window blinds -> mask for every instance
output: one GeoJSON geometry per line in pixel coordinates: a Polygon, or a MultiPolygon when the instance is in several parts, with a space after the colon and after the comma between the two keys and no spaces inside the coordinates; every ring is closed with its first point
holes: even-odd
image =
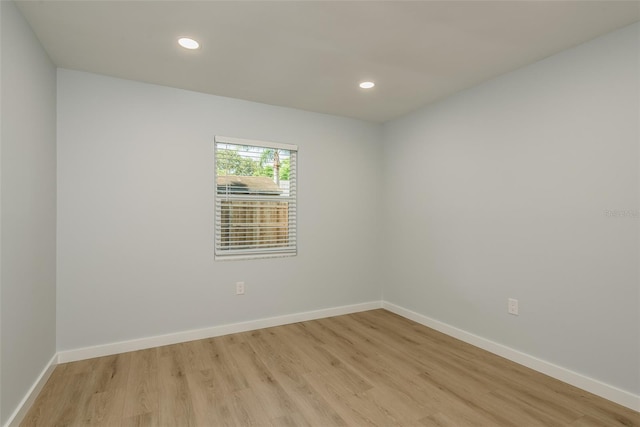
{"type": "Polygon", "coordinates": [[[214,157],[216,172],[215,211],[215,259],[254,258],[295,255],[297,251],[296,168],[297,146],[291,145],[216,136],[215,140],[214,157]]]}

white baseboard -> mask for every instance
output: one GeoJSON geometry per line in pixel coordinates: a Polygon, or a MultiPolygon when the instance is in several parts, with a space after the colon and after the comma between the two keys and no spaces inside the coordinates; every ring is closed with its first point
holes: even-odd
{"type": "Polygon", "coordinates": [[[519,351],[431,318],[383,300],[382,307],[387,310],[470,344],[483,349],[517,363],[594,394],[634,410],[640,412],[640,396],[631,393],[578,373],[519,351]]]}
{"type": "Polygon", "coordinates": [[[42,389],[51,375],[58,362],[58,357],[56,353],[45,367],[18,406],[5,423],[5,427],[16,427],[20,424],[42,389]]]}
{"type": "Polygon", "coordinates": [[[57,364],[127,352],[236,333],[364,311],[382,308],[426,326],[557,379],[634,410],[640,411],[640,396],[634,394],[535,357],[423,315],[386,301],[369,302],[304,312],[206,328],[120,342],[59,352],[50,361],[13,414],[9,418],[4,427],[11,427],[19,425],[57,364]]]}
{"type": "Polygon", "coordinates": [[[382,308],[382,301],[369,302],[285,315],[249,321],[175,333],[107,344],[58,352],[58,363],[64,363],[127,352],[207,338],[271,327],[364,311],[382,308]]]}

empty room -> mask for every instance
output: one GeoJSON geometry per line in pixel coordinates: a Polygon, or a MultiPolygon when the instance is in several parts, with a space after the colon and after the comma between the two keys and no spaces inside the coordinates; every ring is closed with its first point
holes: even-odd
{"type": "Polygon", "coordinates": [[[640,1],[19,1],[1,0],[0,11],[0,427],[30,426],[640,426],[640,1]]]}

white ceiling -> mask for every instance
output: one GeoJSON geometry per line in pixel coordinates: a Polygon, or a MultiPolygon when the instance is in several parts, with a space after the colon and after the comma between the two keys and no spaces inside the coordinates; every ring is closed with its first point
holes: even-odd
{"type": "Polygon", "coordinates": [[[640,2],[590,1],[575,2],[553,1],[431,1],[427,2],[373,1],[288,1],[198,1],[21,1],[17,4],[57,66],[253,101],[380,122],[392,119],[456,92],[634,22],[640,20],[640,2]],[[189,52],[175,44],[178,36],[189,36],[201,41],[201,49],[189,52]],[[362,80],[375,80],[376,88],[365,92],[356,85],[362,80]]]}

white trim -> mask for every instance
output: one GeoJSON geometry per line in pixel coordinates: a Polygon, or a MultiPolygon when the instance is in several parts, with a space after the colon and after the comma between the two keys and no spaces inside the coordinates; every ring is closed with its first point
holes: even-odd
{"type": "Polygon", "coordinates": [[[37,397],[53,372],[53,371],[58,363],[58,354],[55,354],[45,367],[27,393],[14,411],[5,423],[4,427],[17,427],[22,422],[24,417],[35,401],[37,397]]]}
{"type": "Polygon", "coordinates": [[[58,354],[59,363],[64,363],[115,354],[202,339],[265,328],[335,316],[382,308],[382,301],[369,302],[304,312],[249,321],[181,332],[107,344],[71,350],[61,351],[58,354]]]}
{"type": "Polygon", "coordinates": [[[217,143],[224,143],[237,145],[244,146],[253,146],[266,148],[279,149],[293,151],[298,151],[298,146],[296,145],[280,143],[276,142],[255,140],[221,136],[215,136],[214,141],[217,143]]]}
{"type": "Polygon", "coordinates": [[[640,412],[640,396],[570,370],[503,345],[410,310],[383,300],[382,307],[387,310],[406,318],[480,348],[537,371],[574,386],[631,409],[640,412]]]}
{"type": "Polygon", "coordinates": [[[51,360],[7,422],[4,427],[17,426],[25,415],[58,363],[64,363],[189,341],[306,321],[382,308],[399,315],[522,365],[634,410],[640,411],[640,396],[618,388],[511,348],[386,301],[373,301],[364,303],[348,305],[224,325],[114,343],[58,352],[51,360]]]}
{"type": "Polygon", "coordinates": [[[297,248],[296,251],[290,252],[259,253],[248,255],[250,254],[220,255],[214,253],[214,261],[241,261],[263,259],[284,258],[293,257],[297,256],[297,248]]]}

